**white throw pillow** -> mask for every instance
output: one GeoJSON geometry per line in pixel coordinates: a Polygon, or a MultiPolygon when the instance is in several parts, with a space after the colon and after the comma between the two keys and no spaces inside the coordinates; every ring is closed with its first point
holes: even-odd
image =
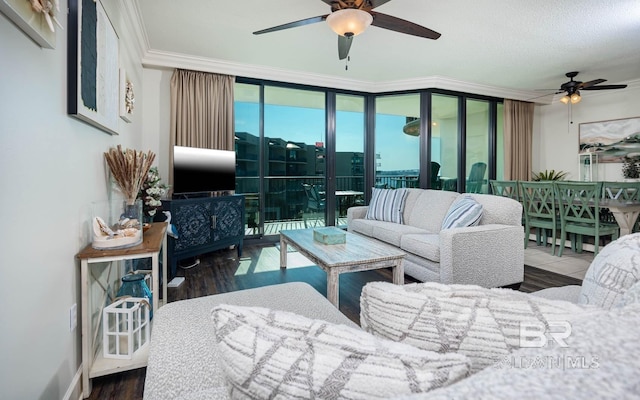
{"type": "Polygon", "coordinates": [[[584,278],[579,299],[579,304],[590,304],[609,309],[619,301],[628,289],[640,280],[640,233],[626,235],[610,243],[601,250],[592,262],[584,278]]]}
{"type": "Polygon", "coordinates": [[[365,218],[367,219],[391,222],[402,224],[404,223],[403,216],[405,203],[408,192],[406,189],[388,189],[372,188],[372,197],[365,218]]]}
{"type": "Polygon", "coordinates": [[[441,229],[448,229],[472,226],[478,225],[483,213],[483,206],[470,196],[461,196],[452,203],[443,221],[441,229]]]}
{"type": "MultiPolygon", "coordinates": [[[[508,289],[488,289],[473,285],[445,285],[432,282],[400,286],[385,282],[371,282],[363,288],[360,301],[361,309],[360,320],[362,329],[377,336],[412,345],[419,348],[443,353],[452,352],[466,355],[471,361],[471,369],[473,373],[493,364],[516,349],[531,343],[521,341],[521,335],[532,329],[545,332],[551,321],[556,321],[558,325],[564,325],[576,315],[591,312],[592,308],[577,305],[566,301],[548,300],[508,289]]],[[[522,340],[534,340],[525,334],[522,340]]]]}
{"type": "Polygon", "coordinates": [[[266,309],[221,305],[214,308],[212,314],[221,360],[230,385],[230,394],[232,399],[255,399],[288,398],[303,399],[364,399],[387,398],[398,395],[423,392],[455,382],[467,376],[469,371],[469,361],[465,356],[456,354],[440,354],[415,348],[405,344],[383,340],[358,329],[307,318],[291,313],[266,309]]]}

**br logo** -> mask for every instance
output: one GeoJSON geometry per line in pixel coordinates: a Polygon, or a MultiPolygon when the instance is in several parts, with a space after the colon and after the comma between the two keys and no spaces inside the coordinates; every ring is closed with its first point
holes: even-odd
{"type": "Polygon", "coordinates": [[[520,335],[520,347],[533,348],[538,348],[545,347],[550,339],[562,347],[569,347],[565,340],[567,338],[571,335],[571,324],[567,321],[547,321],[547,325],[541,322],[521,322],[519,331],[520,335]]]}

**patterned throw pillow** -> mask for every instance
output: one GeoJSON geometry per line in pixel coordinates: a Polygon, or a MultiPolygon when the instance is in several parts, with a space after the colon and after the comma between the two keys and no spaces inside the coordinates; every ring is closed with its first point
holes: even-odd
{"type": "Polygon", "coordinates": [[[626,235],[610,243],[601,250],[592,262],[583,281],[579,300],[579,304],[589,304],[608,309],[620,301],[626,290],[640,280],[640,233],[626,235]]]}
{"type": "Polygon", "coordinates": [[[469,363],[466,357],[456,354],[440,354],[377,338],[359,329],[306,318],[295,314],[262,308],[221,305],[214,308],[212,315],[218,347],[230,387],[231,399],[269,399],[273,398],[318,399],[365,399],[388,398],[399,395],[423,392],[455,382],[469,375],[469,363]]]}
{"type": "Polygon", "coordinates": [[[448,229],[472,226],[474,226],[478,224],[482,216],[483,210],[483,206],[470,196],[461,196],[452,203],[442,223],[442,229],[448,229]]]}
{"type": "Polygon", "coordinates": [[[402,224],[404,223],[403,216],[405,203],[408,192],[406,189],[385,189],[373,188],[371,201],[367,210],[366,219],[392,222],[402,224]]]}
{"type": "Polygon", "coordinates": [[[627,290],[625,292],[622,296],[617,302],[617,303],[612,306],[612,308],[622,308],[628,306],[632,304],[640,304],[640,281],[637,282],[627,290]]]}
{"type": "Polygon", "coordinates": [[[472,374],[496,362],[528,343],[521,343],[522,329],[532,329],[545,333],[550,321],[563,324],[578,315],[602,310],[577,305],[570,302],[544,299],[508,289],[488,289],[472,285],[445,285],[431,282],[400,286],[385,282],[371,282],[363,288],[360,301],[361,309],[360,320],[362,329],[376,336],[411,345],[422,349],[445,353],[452,352],[465,355],[471,360],[472,374]]]}

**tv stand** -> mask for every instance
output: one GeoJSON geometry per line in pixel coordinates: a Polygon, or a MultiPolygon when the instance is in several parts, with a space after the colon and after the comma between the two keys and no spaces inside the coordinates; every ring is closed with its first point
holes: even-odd
{"type": "Polygon", "coordinates": [[[180,260],[236,245],[239,258],[242,254],[242,247],[244,235],[245,204],[244,195],[229,195],[227,196],[213,196],[181,199],[163,200],[163,209],[171,212],[171,223],[176,227],[178,234],[178,239],[168,238],[168,261],[172,278],[176,275],[177,267],[180,260]]]}

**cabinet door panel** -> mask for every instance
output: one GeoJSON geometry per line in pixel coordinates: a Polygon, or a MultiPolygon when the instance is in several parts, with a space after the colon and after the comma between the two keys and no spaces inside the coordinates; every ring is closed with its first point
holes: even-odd
{"type": "Polygon", "coordinates": [[[213,237],[214,241],[221,240],[227,238],[242,236],[244,228],[243,223],[243,216],[244,196],[236,196],[226,199],[217,199],[214,204],[214,214],[216,217],[216,225],[213,231],[213,237]]]}
{"type": "Polygon", "coordinates": [[[212,211],[210,202],[196,202],[198,203],[180,204],[175,207],[175,215],[172,215],[172,221],[178,230],[179,236],[175,243],[175,251],[193,248],[208,244],[211,240],[211,219],[212,211]]]}

